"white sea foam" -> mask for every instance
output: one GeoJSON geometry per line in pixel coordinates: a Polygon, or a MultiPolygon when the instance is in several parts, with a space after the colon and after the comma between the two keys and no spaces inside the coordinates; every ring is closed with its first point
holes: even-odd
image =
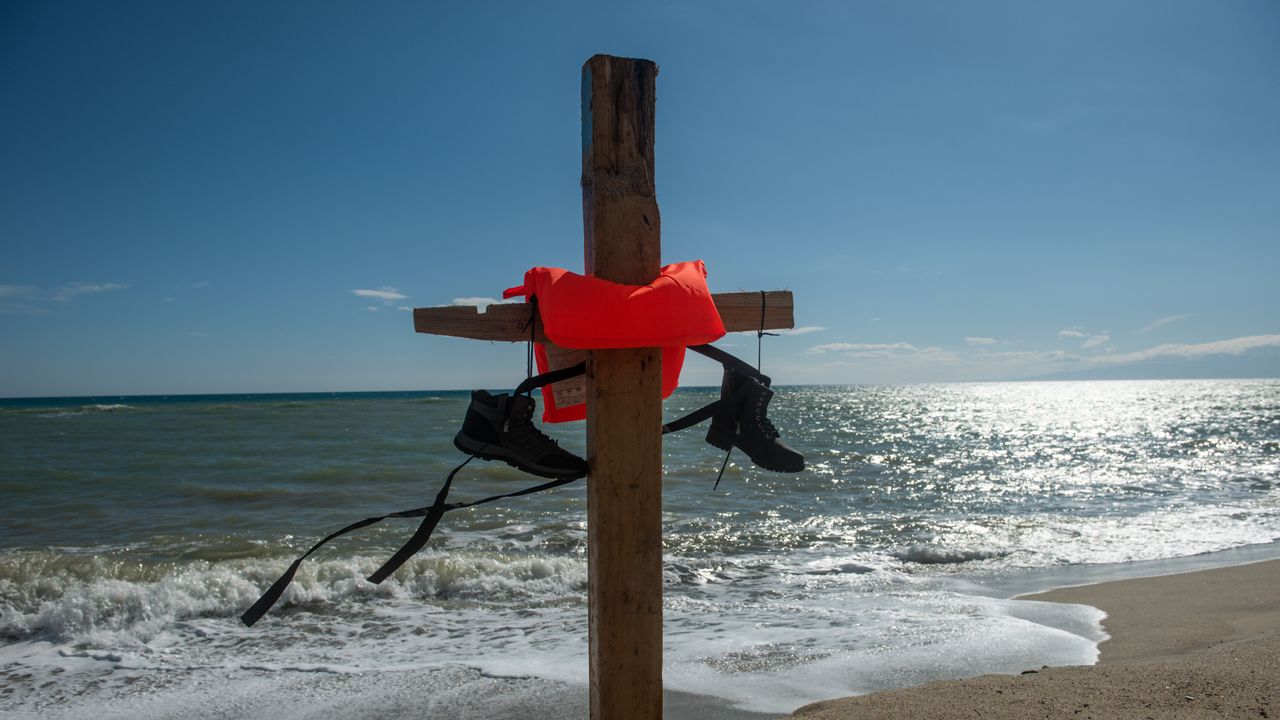
{"type": "MultiPolygon", "coordinates": [[[[238,615],[282,570],[285,563],[257,559],[215,563],[201,562],[138,571],[138,565],[89,557],[68,564],[49,552],[11,554],[0,561],[0,635],[43,638],[66,643],[85,643],[107,647],[145,645],[177,623],[202,618],[224,618],[238,615]],[[62,572],[44,574],[45,568],[62,565],[62,572]]],[[[578,598],[585,592],[586,568],[580,557],[471,555],[425,553],[410,560],[397,574],[379,586],[364,580],[383,560],[377,556],[308,561],[303,565],[278,606],[278,612],[294,606],[323,606],[368,599],[499,604],[538,604],[578,598]]]]}
{"type": "MultiPolygon", "coordinates": [[[[0,648],[0,664],[17,663],[31,676],[62,684],[94,675],[115,693],[142,675],[176,677],[215,668],[228,672],[357,674],[373,670],[430,670],[461,663],[495,675],[532,676],[573,685],[586,682],[585,565],[581,558],[525,556],[445,556],[429,554],[407,564],[406,571],[379,587],[362,580],[377,558],[328,560],[304,568],[283,604],[252,630],[241,627],[235,617],[272,578],[280,565],[258,560],[192,564],[154,578],[123,579],[117,569],[105,577],[51,580],[35,592],[21,595],[8,586],[0,632],[27,640],[0,648]]],[[[1062,610],[1070,621],[1015,610],[1019,603],[963,595],[927,579],[842,563],[849,573],[780,576],[776,559],[762,557],[720,562],[718,569],[688,563],[701,583],[684,582],[675,570],[665,609],[667,679],[671,689],[729,698],[743,708],[777,713],[834,692],[870,690],[909,678],[954,677],[977,671],[1013,671],[1046,664],[1091,662],[1095,638],[1078,631],[1097,623],[1088,609],[1062,610]]]]}

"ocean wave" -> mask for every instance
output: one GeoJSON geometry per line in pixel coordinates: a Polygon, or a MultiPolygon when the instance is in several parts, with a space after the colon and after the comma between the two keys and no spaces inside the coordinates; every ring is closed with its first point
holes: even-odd
{"type": "Polygon", "coordinates": [[[120,403],[104,403],[79,406],[72,408],[24,408],[17,411],[26,414],[34,414],[40,417],[53,418],[60,418],[96,414],[129,412],[143,410],[137,406],[120,403]]]}
{"type": "Polygon", "coordinates": [[[950,564],[956,564],[1002,557],[1008,553],[992,549],[970,548],[954,548],[925,543],[919,543],[891,551],[891,555],[905,562],[931,565],[950,564]]]}
{"type": "MultiPolygon", "coordinates": [[[[150,563],[118,557],[83,556],[47,551],[30,551],[0,555],[0,637],[13,641],[41,639],[57,642],[87,642],[98,647],[130,647],[149,642],[179,623],[201,618],[236,618],[275,580],[288,562],[279,558],[248,557],[220,562],[150,563]]],[[[413,558],[381,586],[364,580],[386,557],[360,556],[305,562],[274,612],[279,617],[299,608],[326,613],[342,612],[348,603],[380,600],[531,607],[581,599],[586,591],[586,568],[584,559],[536,555],[425,554],[413,558]]]]}
{"type": "Polygon", "coordinates": [[[175,621],[220,614],[244,602],[253,588],[243,576],[227,566],[150,564],[98,558],[75,558],[40,551],[0,560],[0,637],[12,640],[44,639],[55,642],[83,642],[106,647],[128,647],[147,642],[169,629],[175,621]]]}

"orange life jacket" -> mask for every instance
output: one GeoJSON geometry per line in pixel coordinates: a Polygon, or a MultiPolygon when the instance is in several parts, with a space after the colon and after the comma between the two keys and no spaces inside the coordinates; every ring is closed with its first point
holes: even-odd
{"type": "MultiPolygon", "coordinates": [[[[528,302],[536,298],[545,336],[557,347],[582,350],[651,347],[663,347],[663,398],[668,396],[676,389],[686,346],[709,344],[726,334],[706,282],[706,268],[701,260],[670,264],[660,269],[659,277],[645,285],[625,285],[556,268],[536,267],[526,272],[524,284],[504,291],[504,299],[522,295],[528,302]]],[[[572,392],[556,392],[557,386],[552,384],[552,392],[543,392],[543,419],[547,422],[564,422],[586,418],[585,399],[572,392]]],[[[540,373],[553,369],[546,346],[536,343],[535,355],[540,373]]]]}

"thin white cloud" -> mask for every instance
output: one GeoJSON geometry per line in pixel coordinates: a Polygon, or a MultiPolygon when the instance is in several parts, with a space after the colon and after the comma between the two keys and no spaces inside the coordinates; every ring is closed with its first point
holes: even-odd
{"type": "Polygon", "coordinates": [[[1057,336],[1060,338],[1078,338],[1085,337],[1089,334],[1082,329],[1078,328],[1067,328],[1062,330],[1058,331],[1057,336]]]}
{"type": "MultiPolygon", "coordinates": [[[[797,328],[766,330],[767,333],[784,336],[791,336],[804,335],[827,330],[825,326],[802,326],[797,328]]],[[[728,334],[756,336],[758,330],[741,330],[739,331],[732,331],[728,334]]]]}
{"type": "Polygon", "coordinates": [[[995,338],[985,337],[968,336],[963,339],[969,346],[983,346],[999,344],[1001,341],[996,340],[995,338]]]}
{"type": "Polygon", "coordinates": [[[1082,343],[1081,347],[1087,349],[1100,346],[1110,341],[1110,336],[1106,334],[1097,334],[1090,337],[1082,343]]]}
{"type": "Polygon", "coordinates": [[[193,289],[198,289],[210,287],[211,283],[207,281],[199,281],[192,284],[191,287],[193,289]]]}
{"type": "Polygon", "coordinates": [[[487,306],[495,304],[507,304],[523,302],[522,298],[504,300],[491,297],[461,297],[453,299],[452,304],[460,306],[471,306],[476,307],[479,312],[484,312],[487,306]]]}
{"type": "Polygon", "coordinates": [[[357,289],[350,291],[357,296],[378,299],[388,303],[408,298],[407,296],[399,292],[397,288],[386,286],[376,289],[357,289]]]}
{"type": "Polygon", "coordinates": [[[54,291],[47,291],[35,286],[25,285],[0,285],[0,299],[22,300],[27,302],[11,302],[0,304],[0,313],[7,314],[40,315],[49,314],[48,303],[69,303],[77,297],[84,295],[122,290],[129,286],[115,283],[93,283],[73,282],[64,285],[54,291]]]}
{"type": "Polygon", "coordinates": [[[1145,334],[1170,324],[1197,317],[1197,314],[1182,314],[1163,317],[1153,321],[1137,331],[1138,334],[1145,334]]]}
{"type": "Polygon", "coordinates": [[[876,381],[911,382],[968,381],[1031,377],[1064,370],[1080,363],[1080,356],[1060,350],[1048,351],[994,351],[988,348],[997,346],[981,346],[968,351],[956,351],[930,346],[911,351],[883,352],[854,352],[841,355],[841,359],[823,363],[821,367],[830,369],[849,368],[867,376],[882,378],[876,381]]]}
{"type": "Polygon", "coordinates": [[[974,355],[975,360],[985,363],[997,363],[1003,365],[1023,365],[1066,362],[1078,360],[1079,356],[1059,350],[1052,351],[1019,351],[979,352],[974,355]]]}
{"type": "Polygon", "coordinates": [[[30,298],[38,293],[38,288],[32,286],[14,285],[0,285],[0,298],[30,298]]]}
{"type": "Polygon", "coordinates": [[[1258,335],[1194,344],[1164,344],[1140,351],[1089,358],[1089,362],[1096,364],[1128,364],[1163,358],[1177,358],[1190,359],[1218,355],[1239,355],[1261,348],[1280,347],[1280,335],[1258,335]]]}
{"type": "Polygon", "coordinates": [[[127,285],[112,283],[89,283],[73,282],[61,287],[50,299],[57,302],[68,302],[78,296],[126,289],[127,285]]]}
{"type": "Polygon", "coordinates": [[[917,351],[918,348],[908,343],[869,344],[865,343],[829,343],[811,347],[807,352],[811,354],[820,354],[830,352],[906,352],[917,351]]]}
{"type": "Polygon", "coordinates": [[[868,344],[834,343],[842,356],[863,362],[836,361],[825,363],[826,367],[859,366],[874,365],[876,361],[885,361],[896,366],[907,366],[922,367],[926,366],[941,367],[953,366],[964,362],[964,358],[956,353],[934,346],[920,348],[906,343],[868,344]]]}
{"type": "Polygon", "coordinates": [[[919,382],[991,380],[1044,377],[1063,373],[1140,364],[1150,361],[1168,362],[1240,355],[1257,352],[1280,354],[1280,334],[1246,336],[1209,342],[1182,344],[1164,344],[1133,352],[1116,352],[1109,332],[1066,328],[1080,333],[1065,336],[1079,339],[1068,344],[1072,349],[1006,351],[1007,343],[970,343],[957,349],[917,346],[907,342],[875,343],[837,342],[813,345],[807,355],[819,357],[811,360],[810,372],[836,373],[861,381],[872,378],[876,382],[919,382]]]}
{"type": "Polygon", "coordinates": [[[961,356],[953,352],[934,346],[920,348],[904,343],[888,345],[878,349],[871,349],[849,353],[850,357],[862,359],[890,359],[895,362],[904,362],[915,365],[950,366],[962,361],[961,356]]]}
{"type": "Polygon", "coordinates": [[[406,311],[412,311],[413,309],[412,307],[408,306],[398,306],[397,310],[406,311]]]}
{"type": "Polygon", "coordinates": [[[828,328],[821,326],[803,326],[787,329],[782,329],[771,331],[780,335],[791,336],[802,335],[809,334],[826,330],[828,328]]]}
{"type": "Polygon", "coordinates": [[[459,297],[452,300],[452,305],[481,307],[491,304],[497,304],[503,301],[496,298],[490,297],[459,297]]]}
{"type": "Polygon", "coordinates": [[[371,305],[370,306],[366,306],[366,309],[371,312],[378,312],[380,307],[371,305]]]}

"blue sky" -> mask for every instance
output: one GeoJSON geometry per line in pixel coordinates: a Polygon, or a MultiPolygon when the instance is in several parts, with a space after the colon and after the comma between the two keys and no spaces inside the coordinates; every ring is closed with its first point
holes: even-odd
{"type": "MultiPolygon", "coordinates": [[[[8,2],[0,6],[0,396],[510,387],[523,376],[524,347],[415,335],[407,308],[497,296],[534,264],[582,269],[578,72],[594,52],[650,58],[660,64],[656,153],[665,260],[705,259],[713,291],[785,288],[795,291],[798,332],[765,341],[765,368],[781,383],[883,383],[1067,377],[1280,376],[1280,5],[1272,0],[1127,2],[903,2],[452,3],[8,2]]],[[[692,359],[686,384],[714,383],[718,369],[692,359]]],[[[753,356],[754,337],[734,335],[724,342],[753,356]]]]}

